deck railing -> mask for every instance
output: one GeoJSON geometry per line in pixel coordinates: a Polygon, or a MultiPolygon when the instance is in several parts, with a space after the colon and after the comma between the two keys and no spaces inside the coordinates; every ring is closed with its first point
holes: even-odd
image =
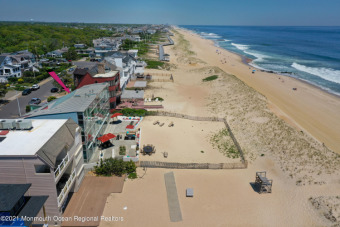
{"type": "Polygon", "coordinates": [[[60,163],[55,171],[55,181],[56,181],[58,177],[61,173],[65,167],[66,167],[70,160],[69,155],[69,153],[67,153],[67,154],[64,158],[61,163],[60,163]]]}
{"type": "Polygon", "coordinates": [[[61,206],[64,199],[68,193],[71,187],[75,180],[76,176],[75,168],[72,173],[66,183],[64,187],[61,191],[61,192],[58,197],[58,204],[59,208],[61,206]]]}

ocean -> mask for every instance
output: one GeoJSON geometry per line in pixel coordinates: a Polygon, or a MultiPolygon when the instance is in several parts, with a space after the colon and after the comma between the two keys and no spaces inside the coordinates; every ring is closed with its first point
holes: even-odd
{"type": "Polygon", "coordinates": [[[289,76],[305,81],[331,93],[340,95],[340,27],[317,27],[255,26],[194,26],[184,25],[179,27],[187,29],[192,31],[207,39],[214,40],[216,45],[238,54],[245,56],[253,60],[250,64],[258,69],[270,71],[289,76]]]}

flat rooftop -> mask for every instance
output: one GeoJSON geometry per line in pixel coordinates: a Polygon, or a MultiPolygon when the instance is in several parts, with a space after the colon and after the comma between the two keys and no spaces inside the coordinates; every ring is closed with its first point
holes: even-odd
{"type": "Polygon", "coordinates": [[[144,97],[144,91],[127,90],[126,90],[125,90],[122,92],[121,99],[143,99],[144,97]]]}
{"type": "Polygon", "coordinates": [[[32,120],[33,129],[29,130],[11,130],[6,134],[5,139],[0,142],[0,157],[9,156],[31,156],[35,155],[40,148],[45,145],[46,142],[66,123],[67,119],[55,120],[48,120],[46,119],[42,120],[32,120]]]}
{"type": "Polygon", "coordinates": [[[103,74],[97,74],[92,77],[96,78],[108,78],[116,76],[119,72],[120,71],[110,71],[110,72],[103,74]]]}

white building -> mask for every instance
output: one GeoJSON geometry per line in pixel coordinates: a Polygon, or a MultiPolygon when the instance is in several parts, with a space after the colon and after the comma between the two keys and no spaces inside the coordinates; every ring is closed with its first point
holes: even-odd
{"type": "Polygon", "coordinates": [[[108,57],[105,57],[105,60],[115,65],[120,72],[120,89],[124,89],[126,85],[131,79],[132,75],[134,75],[137,62],[137,61],[133,55],[129,53],[115,52],[112,56],[108,57]]]}
{"type": "Polygon", "coordinates": [[[11,58],[8,56],[0,56],[0,83],[6,83],[8,82],[8,78],[15,77],[19,78],[22,76],[21,67],[20,65],[14,65],[11,58]]]}
{"type": "MultiPolygon", "coordinates": [[[[79,188],[84,176],[83,146],[81,136],[81,128],[72,119],[48,120],[35,120],[25,119],[20,121],[16,120],[0,120],[0,184],[24,184],[31,183],[32,185],[28,191],[31,196],[47,195],[49,196],[45,204],[47,214],[52,217],[54,216],[61,217],[70,192],[76,192],[79,188]]],[[[59,221],[50,220],[48,224],[55,224],[60,225],[59,221]]]]}

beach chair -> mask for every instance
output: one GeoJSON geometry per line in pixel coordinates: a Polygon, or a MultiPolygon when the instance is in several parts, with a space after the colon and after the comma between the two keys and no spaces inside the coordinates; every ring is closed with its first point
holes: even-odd
{"type": "Polygon", "coordinates": [[[159,124],[159,121],[158,120],[154,122],[153,125],[159,124]]]}
{"type": "Polygon", "coordinates": [[[148,100],[148,102],[151,102],[152,101],[150,97],[148,100]]]}
{"type": "Polygon", "coordinates": [[[156,98],[155,101],[158,102],[158,98],[156,98]]]}
{"type": "Polygon", "coordinates": [[[147,102],[148,100],[149,99],[145,98],[144,102],[147,102]]]}
{"type": "Polygon", "coordinates": [[[161,127],[165,124],[163,123],[159,124],[160,126],[161,127]]]}
{"type": "Polygon", "coordinates": [[[167,126],[169,127],[173,127],[174,125],[174,123],[173,122],[169,122],[171,123],[167,126]]]}

